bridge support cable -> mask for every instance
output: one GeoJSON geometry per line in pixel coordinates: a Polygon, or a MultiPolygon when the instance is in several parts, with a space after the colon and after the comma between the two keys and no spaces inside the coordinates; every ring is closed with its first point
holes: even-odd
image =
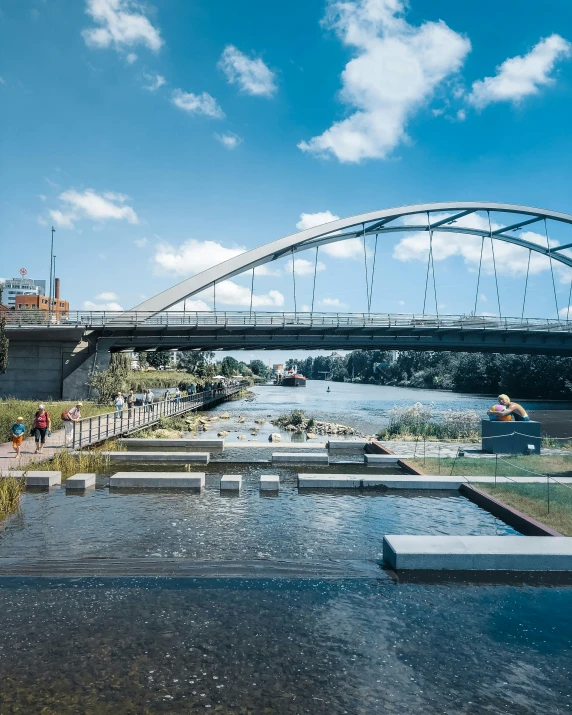
{"type": "Polygon", "coordinates": [[[481,244],[480,259],[479,264],[477,281],[475,297],[474,311],[473,312],[476,317],[477,311],[477,305],[479,292],[482,262],[484,246],[484,235],[481,239],[481,244]]]}
{"type": "Polygon", "coordinates": [[[569,318],[570,310],[572,298],[572,281],[571,279],[569,294],[567,312],[567,317],[566,319],[568,322],[569,318]]]}
{"type": "Polygon", "coordinates": [[[293,287],[294,310],[295,317],[297,314],[297,306],[296,291],[295,268],[294,249],[293,245],[291,251],[292,261],[292,265],[293,287]]]}
{"type": "Polygon", "coordinates": [[[371,308],[373,288],[375,271],[376,263],[376,259],[378,240],[378,234],[376,234],[375,237],[374,251],[372,269],[371,275],[369,295],[368,302],[368,316],[371,312],[371,308]]]}
{"type": "Polygon", "coordinates": [[[251,286],[250,301],[250,305],[249,316],[251,319],[252,313],[253,301],[254,281],[254,273],[255,269],[253,267],[252,271],[251,286]]]}
{"type": "Polygon", "coordinates": [[[362,232],[364,255],[365,278],[366,282],[366,303],[368,306],[368,315],[369,313],[369,282],[367,260],[366,237],[365,228],[365,224],[362,224],[362,232]]]}
{"type": "Polygon", "coordinates": [[[500,301],[500,296],[496,266],[496,262],[495,257],[493,240],[490,216],[490,212],[488,209],[487,211],[489,230],[489,235],[491,243],[491,248],[495,281],[497,300],[498,307],[499,313],[499,318],[502,318],[502,315],[500,301]]]}
{"type": "Polygon", "coordinates": [[[433,250],[433,232],[430,228],[430,221],[429,212],[427,212],[427,230],[429,230],[429,249],[427,267],[424,296],[423,309],[423,316],[426,312],[427,295],[430,269],[431,269],[432,273],[436,313],[438,317],[438,309],[436,285],[435,274],[433,250]]]}
{"type": "Polygon", "coordinates": [[[433,241],[433,230],[430,233],[430,246],[431,258],[433,281],[434,295],[435,303],[435,307],[437,318],[439,318],[439,312],[437,295],[436,284],[434,257],[433,249],[432,245],[433,241]]]}
{"type": "Polygon", "coordinates": [[[528,261],[526,274],[524,291],[522,309],[521,320],[524,320],[525,304],[526,299],[527,295],[527,289],[529,276],[529,272],[531,259],[531,250],[529,249],[528,261]]]}
{"type": "Polygon", "coordinates": [[[216,314],[216,281],[213,281],[213,310],[216,314]]]}
{"type": "Polygon", "coordinates": [[[545,234],[546,235],[547,249],[549,253],[550,266],[553,288],[557,318],[560,321],[559,307],[558,306],[557,293],[555,285],[554,273],[553,268],[553,264],[547,229],[547,223],[546,218],[544,218],[545,234]]]}
{"type": "Polygon", "coordinates": [[[313,315],[314,305],[315,296],[316,280],[317,270],[318,256],[319,246],[316,246],[315,255],[315,262],[314,269],[313,284],[312,297],[311,308],[311,312],[313,315]]]}

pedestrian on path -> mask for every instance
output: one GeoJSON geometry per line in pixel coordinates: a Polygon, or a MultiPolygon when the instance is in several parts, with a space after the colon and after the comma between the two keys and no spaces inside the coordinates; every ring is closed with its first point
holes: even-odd
{"type": "Polygon", "coordinates": [[[124,407],[125,401],[121,392],[119,392],[116,397],[115,400],[115,411],[116,413],[115,418],[117,418],[117,413],[121,413],[122,412],[124,407]]]}
{"type": "Polygon", "coordinates": [[[77,402],[75,406],[65,412],[64,422],[65,432],[65,446],[69,447],[73,439],[74,424],[79,423],[81,419],[81,408],[84,404],[81,402],[77,402]]]}
{"type": "Polygon", "coordinates": [[[146,393],[145,401],[147,409],[151,414],[152,417],[154,407],[153,409],[154,398],[155,396],[153,392],[149,389],[148,389],[146,393]]]}
{"type": "Polygon", "coordinates": [[[24,424],[23,417],[18,417],[17,422],[13,425],[11,429],[12,437],[12,444],[14,449],[16,453],[16,457],[20,457],[20,451],[26,429],[24,424]]]}
{"type": "Polygon", "coordinates": [[[180,406],[181,392],[178,386],[177,387],[175,390],[175,399],[177,408],[180,406]]]}
{"type": "Polygon", "coordinates": [[[35,439],[36,448],[34,453],[41,454],[45,445],[46,435],[51,437],[51,418],[49,414],[46,410],[44,404],[40,404],[36,413],[35,414],[32,429],[35,439]]]}
{"type": "Polygon", "coordinates": [[[127,402],[129,413],[131,414],[136,403],[136,398],[132,389],[127,397],[127,402]]]}

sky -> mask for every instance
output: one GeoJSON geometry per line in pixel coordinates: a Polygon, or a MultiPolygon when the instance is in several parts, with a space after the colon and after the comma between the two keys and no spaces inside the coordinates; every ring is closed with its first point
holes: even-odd
{"type": "MultiPolygon", "coordinates": [[[[572,3],[544,0],[541,13],[534,0],[345,0],[291,0],[287,3],[223,0],[0,0],[0,231],[1,243],[0,278],[14,277],[22,267],[36,280],[49,277],[50,227],[55,227],[56,271],[72,309],[128,309],[189,276],[241,252],[325,221],[379,209],[430,201],[486,201],[524,204],[571,213],[572,3]]],[[[395,233],[378,245],[371,311],[412,313],[422,310],[428,250],[428,235],[395,233]]],[[[434,234],[434,259],[439,313],[460,314],[474,310],[480,240],[460,235],[434,234]]],[[[317,271],[315,309],[324,311],[361,312],[368,308],[362,243],[355,241],[322,249],[317,271]]],[[[495,254],[502,314],[520,316],[528,255],[526,250],[496,242],[495,254]]],[[[292,266],[284,259],[256,273],[252,301],[257,310],[293,310],[292,266]]],[[[533,255],[525,314],[532,317],[557,317],[549,260],[533,255]]],[[[217,287],[217,310],[249,310],[251,275],[242,275],[217,287]]],[[[498,314],[492,255],[486,248],[476,305],[478,314],[498,314]]],[[[298,311],[311,305],[314,256],[301,254],[295,265],[298,311]]],[[[571,271],[554,265],[558,311],[567,314],[571,271]]],[[[572,230],[549,224],[551,245],[572,241],[572,230]]],[[[187,299],[187,309],[212,309],[213,297],[209,292],[187,299]]],[[[521,236],[540,243],[546,241],[542,224],[535,224],[521,236]]],[[[481,227],[487,215],[475,215],[465,220],[481,227]]],[[[372,259],[373,242],[365,248],[372,259]]]]}

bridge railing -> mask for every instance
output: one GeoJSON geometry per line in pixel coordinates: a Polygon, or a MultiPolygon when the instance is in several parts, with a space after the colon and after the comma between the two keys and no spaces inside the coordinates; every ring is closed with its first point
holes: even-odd
{"type": "Polygon", "coordinates": [[[124,407],[124,409],[81,419],[73,424],[71,441],[67,446],[77,450],[117,436],[123,435],[156,423],[162,418],[170,418],[218,401],[237,393],[247,385],[248,381],[241,381],[234,385],[176,398],[168,399],[132,408],[124,407]]]}
{"type": "Polygon", "coordinates": [[[572,320],[464,315],[440,315],[373,313],[339,313],[222,311],[217,312],[199,311],[169,311],[158,313],[127,311],[123,312],[105,311],[74,311],[64,316],[50,315],[43,311],[22,310],[4,312],[7,328],[98,328],[175,327],[196,328],[202,327],[223,328],[269,328],[284,329],[305,327],[312,328],[393,328],[475,330],[563,331],[569,333],[572,329],[572,320]]]}

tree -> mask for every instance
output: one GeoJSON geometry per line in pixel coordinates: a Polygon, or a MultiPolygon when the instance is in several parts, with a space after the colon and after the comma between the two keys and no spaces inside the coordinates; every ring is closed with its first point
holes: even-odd
{"type": "Polygon", "coordinates": [[[267,368],[265,364],[259,359],[254,359],[256,360],[251,360],[249,367],[253,374],[258,376],[262,378],[266,378],[267,374],[267,368]]]}
{"type": "Polygon", "coordinates": [[[252,376],[252,373],[253,374],[251,370],[245,363],[241,361],[239,364],[238,368],[239,370],[241,375],[246,376],[252,376]]]}
{"type": "Polygon", "coordinates": [[[178,367],[191,374],[198,374],[199,369],[204,372],[206,364],[210,363],[215,358],[215,353],[211,351],[201,351],[185,350],[183,351],[179,351],[178,367]]]}
{"type": "Polygon", "coordinates": [[[147,361],[150,366],[157,368],[165,368],[171,365],[171,356],[169,351],[155,351],[146,353],[147,357],[147,361]]]}
{"type": "Polygon", "coordinates": [[[96,371],[91,377],[88,384],[97,391],[99,403],[104,404],[111,403],[118,392],[127,392],[127,381],[131,373],[130,362],[128,355],[120,353],[112,353],[108,369],[101,371],[96,371]]]}
{"type": "Polygon", "coordinates": [[[136,351],[136,353],[138,357],[138,361],[140,369],[145,369],[148,365],[147,353],[143,351],[136,351]]]}
{"type": "Polygon", "coordinates": [[[221,363],[221,374],[227,377],[231,377],[239,373],[239,362],[234,358],[230,356],[226,356],[221,363]]]}

